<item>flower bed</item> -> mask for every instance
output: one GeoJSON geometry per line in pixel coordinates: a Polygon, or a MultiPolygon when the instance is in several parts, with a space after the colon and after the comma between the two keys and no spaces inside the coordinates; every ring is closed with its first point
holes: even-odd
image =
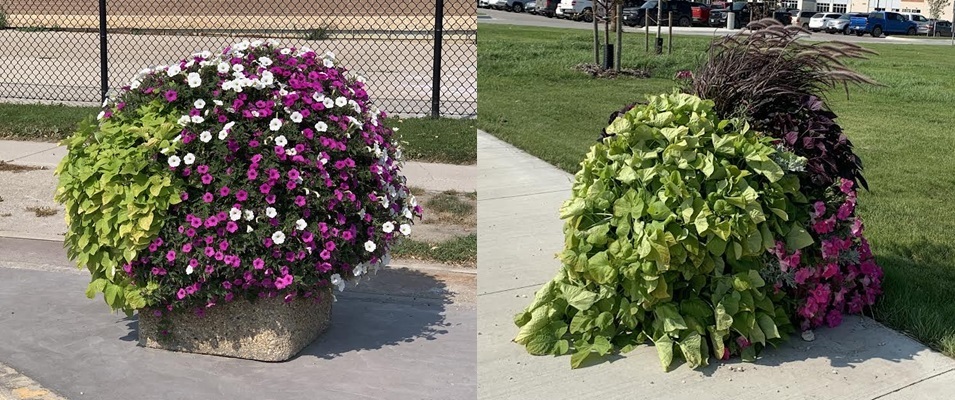
{"type": "Polygon", "coordinates": [[[785,28],[765,19],[755,24],[759,31],[717,39],[704,66],[695,74],[680,74],[686,94],[651,96],[647,103],[633,104],[611,115],[610,124],[589,152],[575,178],[572,195],[560,211],[565,223],[565,249],[560,255],[563,266],[557,276],[538,291],[535,299],[514,321],[521,328],[515,340],[533,354],[571,354],[571,367],[578,367],[593,354],[604,355],[653,341],[665,370],[678,355],[694,368],[707,365],[710,355],[723,360],[734,355],[753,361],[762,347],[782,341],[797,328],[804,331],[823,325],[838,326],[844,313],[858,313],[874,303],[881,290],[882,271],[875,263],[856,211],[857,185],[867,188],[859,158],[821,98],[824,90],[839,84],[872,82],[839,64],[838,57],[862,57],[868,52],[853,45],[820,44],[806,45],[797,42],[797,28],[785,28]]]}
{"type": "Polygon", "coordinates": [[[358,279],[370,270],[387,263],[389,245],[410,233],[413,218],[421,212],[401,173],[401,151],[392,138],[392,130],[379,123],[386,115],[373,109],[363,81],[335,64],[334,56],[305,49],[279,48],[276,42],[237,43],[217,56],[205,51],[171,65],[142,71],[117,97],[106,102],[97,121],[88,121],[67,141],[69,152],[57,171],[60,178],[57,200],[66,206],[69,226],[66,241],[69,256],[93,274],[87,296],[102,292],[110,307],[131,313],[136,310],[158,316],[171,312],[205,312],[237,298],[280,297],[288,303],[296,298],[332,301],[317,294],[329,287],[343,289],[346,281],[358,279]]]}

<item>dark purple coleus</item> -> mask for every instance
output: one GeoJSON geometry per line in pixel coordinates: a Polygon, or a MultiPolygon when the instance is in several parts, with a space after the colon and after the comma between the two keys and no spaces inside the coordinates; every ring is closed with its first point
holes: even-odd
{"type": "Polygon", "coordinates": [[[784,106],[777,109],[771,109],[764,115],[753,115],[752,122],[755,128],[767,135],[777,138],[790,151],[808,159],[806,173],[801,175],[801,185],[824,191],[840,178],[849,180],[868,190],[868,185],[862,174],[862,161],[854,152],[852,144],[835,121],[837,116],[825,106],[823,100],[816,96],[808,95],[803,97],[797,106],[784,106]]]}

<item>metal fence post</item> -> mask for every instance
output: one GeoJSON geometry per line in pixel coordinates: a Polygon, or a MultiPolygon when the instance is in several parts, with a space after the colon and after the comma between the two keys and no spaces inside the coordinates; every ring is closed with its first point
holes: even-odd
{"type": "Polygon", "coordinates": [[[107,98],[108,86],[107,42],[107,25],[106,0],[99,0],[99,26],[100,48],[101,76],[101,102],[107,98]]]}
{"type": "Polygon", "coordinates": [[[436,0],[435,7],[434,44],[433,77],[432,90],[431,113],[432,118],[438,118],[440,115],[440,97],[441,75],[442,44],[443,40],[443,28],[444,0],[436,0]]]}

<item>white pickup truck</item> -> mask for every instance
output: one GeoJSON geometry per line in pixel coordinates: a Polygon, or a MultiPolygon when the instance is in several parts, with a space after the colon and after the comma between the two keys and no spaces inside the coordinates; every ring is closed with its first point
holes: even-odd
{"type": "Polygon", "coordinates": [[[574,20],[582,20],[586,22],[593,22],[593,2],[590,0],[561,0],[561,1],[557,8],[555,15],[558,18],[562,18],[574,20]]]}

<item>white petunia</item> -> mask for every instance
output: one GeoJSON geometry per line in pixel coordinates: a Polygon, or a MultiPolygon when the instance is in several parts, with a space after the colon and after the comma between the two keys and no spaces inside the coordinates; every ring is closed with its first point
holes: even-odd
{"type": "Polygon", "coordinates": [[[399,232],[408,237],[411,233],[411,226],[408,224],[402,224],[399,228],[399,232]]]}
{"type": "Polygon", "coordinates": [[[349,104],[353,109],[355,112],[360,114],[361,113],[361,109],[359,103],[353,100],[351,100],[350,99],[349,104]]]}
{"type": "Polygon", "coordinates": [[[185,271],[187,275],[191,275],[194,271],[194,267],[190,265],[188,265],[185,271]]]}
{"type": "Polygon", "coordinates": [[[402,214],[405,218],[410,219],[414,216],[413,215],[410,209],[406,208],[404,210],[403,208],[402,214]]]}
{"type": "Polygon", "coordinates": [[[271,207],[267,207],[265,212],[267,217],[270,218],[275,218],[275,217],[277,214],[275,208],[271,207]]]}
{"type": "Polygon", "coordinates": [[[364,247],[368,252],[373,252],[375,251],[377,247],[375,243],[373,241],[369,240],[370,241],[365,242],[364,247]]]}
{"type": "Polygon", "coordinates": [[[187,153],[183,158],[183,162],[187,165],[192,165],[195,161],[195,155],[192,153],[187,153]]]}
{"type": "Polygon", "coordinates": [[[217,66],[217,71],[220,73],[228,73],[230,69],[230,67],[229,63],[225,62],[220,62],[217,66]]]}
{"type": "Polygon", "coordinates": [[[238,221],[242,216],[242,211],[236,207],[232,207],[229,212],[229,216],[230,220],[234,221],[238,221]]]}
{"type": "Polygon", "coordinates": [[[334,107],[335,103],[335,101],[329,98],[325,98],[322,102],[325,108],[329,109],[334,107]]]}
{"type": "Polygon", "coordinates": [[[213,103],[219,106],[222,106],[224,104],[223,101],[216,99],[217,100],[213,100],[213,103]]]}
{"type": "Polygon", "coordinates": [[[279,245],[284,243],[285,239],[286,238],[284,233],[280,231],[277,231],[272,234],[271,238],[273,242],[274,243],[279,245]]]}
{"type": "Polygon", "coordinates": [[[315,128],[317,132],[325,132],[328,130],[328,126],[327,123],[321,121],[315,124],[315,128]]]}
{"type": "Polygon", "coordinates": [[[324,59],[323,61],[323,65],[327,68],[331,68],[334,67],[334,63],[333,60],[328,59],[324,59]]]}
{"type": "Polygon", "coordinates": [[[270,58],[263,56],[259,58],[258,57],[258,62],[261,66],[266,67],[270,66],[273,62],[270,58]]]}
{"type": "Polygon", "coordinates": [[[181,72],[181,68],[178,64],[174,64],[169,67],[166,71],[166,73],[168,77],[172,77],[180,73],[181,72]]]}
{"type": "Polygon", "coordinates": [[[298,153],[297,152],[294,148],[290,148],[285,150],[286,155],[290,156],[294,156],[298,153]]]}
{"type": "Polygon", "coordinates": [[[178,156],[174,155],[168,158],[168,164],[169,166],[174,168],[179,166],[181,162],[181,160],[178,156]]]}
{"type": "Polygon", "coordinates": [[[290,120],[296,123],[301,123],[303,118],[302,114],[297,111],[290,113],[290,120]]]}
{"type": "Polygon", "coordinates": [[[382,231],[385,233],[389,233],[393,232],[395,228],[393,223],[389,221],[382,224],[382,231]]]}
{"type": "Polygon", "coordinates": [[[345,287],[345,283],[344,281],[338,273],[331,275],[330,280],[331,284],[335,286],[340,290],[338,291],[343,291],[345,287]]]}
{"type": "Polygon", "coordinates": [[[178,121],[178,124],[184,126],[188,124],[191,120],[191,117],[188,115],[184,115],[180,117],[178,121]]]}
{"type": "Polygon", "coordinates": [[[253,229],[251,225],[247,226],[247,233],[249,233],[253,232],[254,229],[253,229]]]}
{"type": "Polygon", "coordinates": [[[335,105],[338,107],[344,107],[346,104],[347,106],[348,101],[345,97],[342,96],[335,99],[335,105]]]}
{"type": "Polygon", "coordinates": [[[244,65],[240,64],[235,64],[232,66],[232,70],[236,72],[243,72],[244,70],[244,65]]]}
{"type": "Polygon", "coordinates": [[[200,86],[202,81],[200,76],[197,72],[192,72],[187,75],[187,82],[190,88],[196,88],[200,86]]]}
{"type": "Polygon", "coordinates": [[[135,80],[133,80],[130,85],[131,89],[136,89],[140,87],[141,83],[141,81],[137,79],[135,80]]]}
{"type": "Polygon", "coordinates": [[[211,132],[208,131],[204,131],[200,133],[199,137],[200,141],[204,143],[208,143],[211,139],[212,137],[211,132]]]}
{"type": "Polygon", "coordinates": [[[323,102],[325,98],[324,94],[318,92],[314,92],[312,96],[312,99],[316,102],[323,102]]]}
{"type": "Polygon", "coordinates": [[[307,225],[306,221],[304,219],[300,219],[296,221],[295,226],[296,224],[296,229],[300,231],[305,229],[307,225]]]}
{"type": "Polygon", "coordinates": [[[270,122],[269,127],[271,131],[278,131],[282,126],[283,125],[281,120],[277,118],[273,118],[270,122]]]}
{"type": "Polygon", "coordinates": [[[105,115],[105,111],[101,111],[97,116],[96,120],[97,119],[98,120],[102,119],[105,115]]]}
{"type": "Polygon", "coordinates": [[[284,135],[280,135],[275,138],[275,143],[277,146],[284,147],[288,144],[287,139],[284,135]]]}
{"type": "Polygon", "coordinates": [[[250,221],[254,219],[254,213],[250,210],[243,210],[244,218],[246,221],[250,221]]]}
{"type": "Polygon", "coordinates": [[[280,50],[280,54],[284,55],[288,55],[291,54],[291,49],[287,48],[284,48],[280,50]]]}
{"type": "Polygon", "coordinates": [[[358,277],[367,273],[367,269],[368,265],[366,263],[362,263],[354,267],[353,272],[354,276],[358,277]]]}
{"type": "Polygon", "coordinates": [[[206,102],[202,99],[199,99],[194,102],[194,107],[197,109],[202,109],[206,106],[206,102]]]}
{"type": "Polygon", "coordinates": [[[274,75],[269,71],[263,71],[259,80],[263,85],[267,86],[271,86],[274,82],[274,75]]]}
{"type": "Polygon", "coordinates": [[[207,59],[211,57],[212,55],[211,51],[205,50],[199,53],[202,58],[207,59]]]}
{"type": "Polygon", "coordinates": [[[197,124],[204,122],[205,118],[199,115],[197,115],[190,118],[191,122],[197,124]]]}
{"type": "Polygon", "coordinates": [[[225,140],[228,136],[229,133],[225,128],[218,133],[218,138],[221,140],[225,140]]]}

